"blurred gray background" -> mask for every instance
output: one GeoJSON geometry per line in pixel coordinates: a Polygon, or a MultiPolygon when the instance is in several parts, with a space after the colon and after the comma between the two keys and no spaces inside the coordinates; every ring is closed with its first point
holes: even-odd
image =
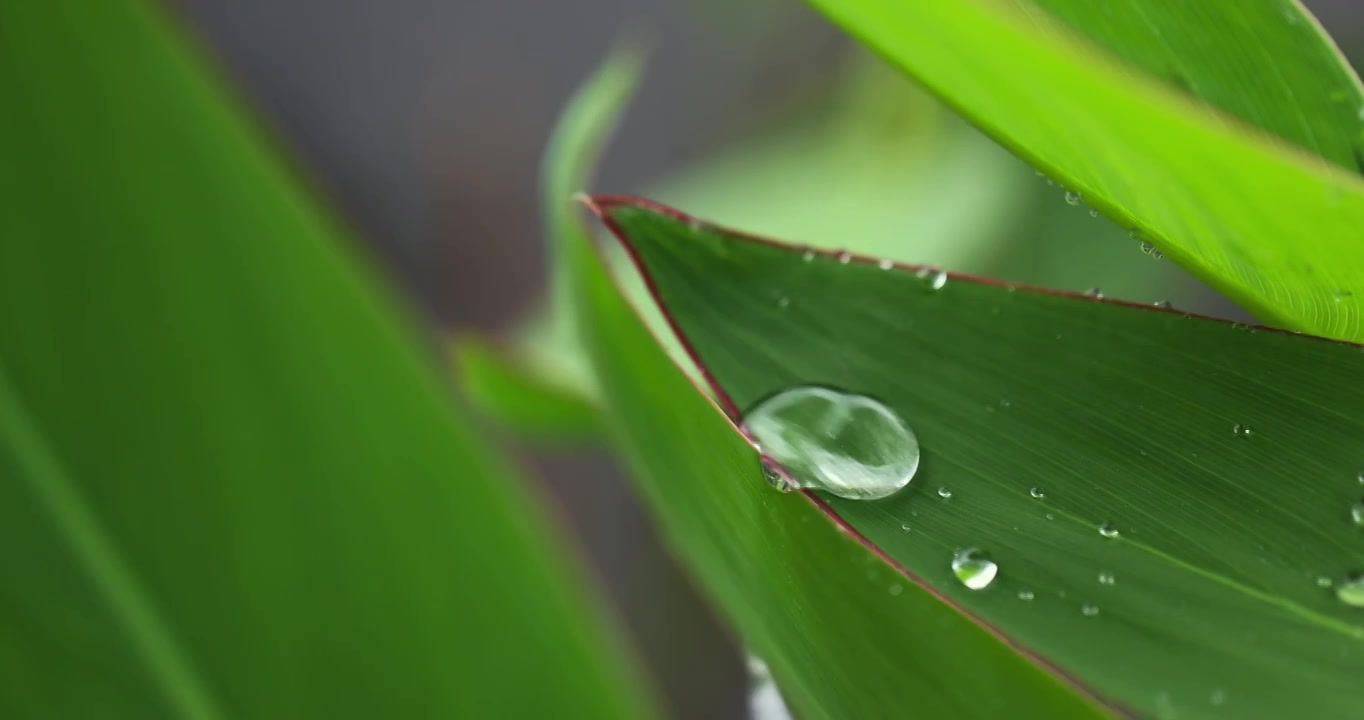
{"type": "MultiPolygon", "coordinates": [[[[438,326],[502,329],[528,313],[539,299],[545,276],[537,187],[539,157],[560,108],[624,29],[648,32],[653,51],[644,84],[598,175],[595,190],[634,193],[737,140],[762,133],[820,101],[816,89],[831,84],[849,41],[796,0],[218,0],[180,0],[175,6],[218,57],[228,76],[395,279],[438,326]]],[[[734,644],[670,558],[617,470],[603,454],[584,451],[535,454],[527,458],[583,550],[676,718],[745,718],[745,669],[734,644]]],[[[1357,50],[1364,48],[1364,5],[1355,0],[1315,0],[1307,3],[1359,67],[1357,50]]]]}

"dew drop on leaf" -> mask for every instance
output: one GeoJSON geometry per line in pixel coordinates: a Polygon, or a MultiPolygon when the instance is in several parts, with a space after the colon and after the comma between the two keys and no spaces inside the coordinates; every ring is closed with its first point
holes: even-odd
{"type": "Polygon", "coordinates": [[[1116,581],[1115,575],[1109,571],[1101,571],[1098,576],[1099,583],[1103,585],[1110,586],[1114,585],[1116,581]]]}
{"type": "Polygon", "coordinates": [[[1095,218],[1099,217],[1099,210],[1091,208],[1088,212],[1090,217],[1095,218]]]}
{"type": "Polygon", "coordinates": [[[918,270],[917,275],[927,284],[930,289],[935,291],[942,289],[948,280],[946,272],[936,268],[928,267],[923,267],[918,270]]]}
{"type": "Polygon", "coordinates": [[[1075,191],[1067,191],[1065,194],[1065,201],[1068,205],[1077,206],[1080,204],[1082,197],[1080,193],[1075,191]]]}
{"type": "Polygon", "coordinates": [[[1253,432],[1249,425],[1242,424],[1238,423],[1233,426],[1233,434],[1242,437],[1249,437],[1253,432]]]}
{"type": "Polygon", "coordinates": [[[951,565],[953,571],[956,576],[969,590],[980,590],[988,586],[998,573],[998,566],[981,551],[975,548],[967,548],[958,551],[954,554],[951,565]]]}
{"type": "Polygon", "coordinates": [[[883,270],[889,270],[893,269],[894,265],[893,261],[889,259],[883,259],[878,262],[878,267],[883,270]]]}
{"type": "Polygon", "coordinates": [[[1348,605],[1355,607],[1364,608],[1364,573],[1352,573],[1340,582],[1336,589],[1337,598],[1348,605]]]}
{"type": "Polygon", "coordinates": [[[1329,588],[1334,584],[1331,578],[1325,575],[1320,575],[1315,578],[1316,585],[1321,588],[1329,588]]]}
{"type": "Polygon", "coordinates": [[[1098,299],[1103,299],[1104,295],[1101,289],[1097,287],[1089,289],[1085,291],[1084,295],[1098,299]]]}
{"type": "Polygon", "coordinates": [[[1352,505],[1350,511],[1350,516],[1355,525],[1360,526],[1364,526],[1364,500],[1360,500],[1352,505]]]}
{"type": "Polygon", "coordinates": [[[1119,536],[1119,531],[1117,527],[1111,523],[1104,523],[1098,530],[1100,535],[1106,538],[1115,538],[1119,536]]]}
{"type": "Polygon", "coordinates": [[[888,496],[906,486],[913,477],[919,465],[920,451],[916,435],[894,411],[874,399],[821,387],[800,386],[780,392],[765,399],[745,415],[744,432],[756,441],[762,452],[780,464],[790,482],[799,487],[821,490],[849,499],[875,499],[888,496]]]}
{"type": "Polygon", "coordinates": [[[1081,609],[1082,614],[1088,617],[1098,616],[1099,610],[1098,606],[1092,603],[1085,603],[1081,609]]]}
{"type": "Polygon", "coordinates": [[[1032,487],[1029,491],[1030,496],[1035,499],[1041,499],[1045,498],[1045,492],[1039,487],[1032,487]]]}
{"type": "Polygon", "coordinates": [[[1018,591],[1017,596],[1020,600],[1027,601],[1033,600],[1035,596],[1033,591],[1029,589],[1022,589],[1018,591]]]}
{"type": "Polygon", "coordinates": [[[837,255],[837,261],[843,264],[847,264],[851,262],[852,256],[848,251],[840,251],[837,255]]]}
{"type": "Polygon", "coordinates": [[[945,486],[938,488],[937,493],[940,497],[946,499],[951,498],[953,494],[951,490],[945,486]]]}
{"type": "Polygon", "coordinates": [[[816,255],[814,251],[810,249],[806,249],[802,254],[802,260],[805,262],[809,262],[813,261],[816,255]]]}

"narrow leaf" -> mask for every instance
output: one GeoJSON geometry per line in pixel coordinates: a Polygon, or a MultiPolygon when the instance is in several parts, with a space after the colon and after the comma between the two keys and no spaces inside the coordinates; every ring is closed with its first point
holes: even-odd
{"type": "Polygon", "coordinates": [[[1182,266],[1268,321],[1337,338],[1363,340],[1364,257],[1353,251],[1359,227],[1364,226],[1364,183],[1356,176],[1234,121],[1086,43],[1025,0],[1014,4],[988,0],[905,2],[893,0],[813,0],[831,18],[891,60],[993,137],[1118,221],[1136,230],[1182,266]]]}
{"type": "Polygon", "coordinates": [[[940,717],[993,718],[1024,708],[1053,719],[1102,717],[1104,712],[1067,682],[1010,647],[1000,637],[945,604],[936,593],[894,572],[866,546],[828,522],[820,507],[797,496],[780,496],[764,484],[754,450],[672,362],[628,305],[588,242],[578,237],[568,246],[581,328],[602,386],[610,429],[657,521],[709,596],[716,602],[748,648],[766,660],[797,715],[803,718],[940,717]]]}
{"type": "Polygon", "coordinates": [[[90,2],[0,3],[0,157],[0,488],[0,667],[5,673],[0,716],[11,718],[649,717],[646,694],[547,532],[544,514],[505,465],[490,455],[451,404],[411,325],[211,83],[151,4],[133,0],[90,2]]]}
{"type": "MultiPolygon", "coordinates": [[[[667,312],[726,403],[739,412],[791,387],[824,386],[877,399],[912,427],[923,455],[909,487],[879,502],[815,495],[912,576],[1109,700],[1144,715],[1190,717],[1350,717],[1358,712],[1358,680],[1364,669],[1364,482],[1364,391],[1356,380],[1364,367],[1360,346],[1231,324],[1167,310],[878,264],[870,259],[808,254],[710,226],[646,202],[602,197],[595,207],[633,250],[667,312]],[[962,581],[953,566],[954,552],[975,547],[994,563],[998,574],[982,588],[962,581]]],[[[734,482],[752,487],[760,482],[752,469],[734,482]]],[[[767,505],[785,508],[794,498],[771,495],[767,505]]],[[[974,680],[995,672],[983,664],[966,675],[974,680]]]]}

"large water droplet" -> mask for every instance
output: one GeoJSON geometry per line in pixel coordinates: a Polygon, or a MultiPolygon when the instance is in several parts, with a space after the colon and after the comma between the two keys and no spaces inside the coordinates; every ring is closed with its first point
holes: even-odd
{"type": "Polygon", "coordinates": [[[1101,536],[1108,538],[1114,538],[1119,536],[1119,531],[1117,527],[1111,523],[1104,523],[1098,530],[1101,536]]]}
{"type": "Polygon", "coordinates": [[[951,564],[954,575],[970,590],[980,590],[988,586],[998,573],[998,566],[981,551],[975,548],[966,548],[955,553],[951,564]]]}
{"type": "Polygon", "coordinates": [[[764,454],[781,464],[790,480],[801,487],[823,490],[849,499],[874,499],[888,496],[908,484],[918,468],[920,455],[917,437],[897,414],[872,398],[822,388],[805,386],[785,390],[762,401],[745,416],[745,428],[764,454]]]}
{"type": "Polygon", "coordinates": [[[1364,573],[1353,573],[1342,580],[1336,589],[1337,598],[1346,604],[1356,607],[1364,608],[1364,573]]]}

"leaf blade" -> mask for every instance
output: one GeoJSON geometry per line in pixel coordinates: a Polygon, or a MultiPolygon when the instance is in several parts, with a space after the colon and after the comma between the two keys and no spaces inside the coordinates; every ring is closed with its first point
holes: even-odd
{"type": "Polygon", "coordinates": [[[647,202],[607,197],[596,202],[606,220],[633,246],[665,305],[717,386],[740,409],[791,386],[820,385],[877,397],[911,423],[925,452],[911,489],[876,503],[820,495],[843,520],[936,590],[1116,702],[1141,714],[1276,718],[1308,707],[1312,714],[1348,716],[1355,708],[1353,681],[1364,664],[1364,615],[1317,582],[1364,569],[1364,552],[1347,512],[1359,491],[1361,396],[1349,380],[1364,363],[1357,346],[1234,325],[1141,306],[961,278],[936,291],[906,270],[884,270],[873,259],[823,255],[807,260],[789,248],[715,228],[647,202]],[[947,562],[963,546],[992,552],[1000,578],[979,594],[958,583],[947,562]],[[1121,532],[1107,539],[1098,530],[1111,522],[1121,532]],[[783,308],[770,301],[776,291],[792,298],[783,308]]]}
{"type": "Polygon", "coordinates": [[[1188,100],[1080,42],[1051,19],[1026,12],[1028,7],[984,0],[961,3],[895,3],[888,0],[856,0],[849,3],[813,1],[829,17],[906,71],[1001,143],[1063,182],[1114,219],[1136,229],[1189,271],[1267,321],[1341,339],[1364,339],[1358,303],[1364,269],[1349,249],[1364,215],[1364,185],[1357,178],[1301,151],[1275,143],[1188,100]],[[1008,56],[987,49],[1009,46],[1008,56]]]}
{"type": "Polygon", "coordinates": [[[510,713],[622,717],[651,716],[646,689],[629,675],[609,630],[548,540],[541,511],[503,463],[485,451],[437,381],[412,323],[372,277],[204,74],[155,9],[127,1],[89,5],[62,2],[0,5],[0,78],[10,103],[0,115],[0,141],[7,159],[0,168],[0,404],[0,511],[3,516],[0,663],[14,680],[0,699],[4,715],[17,717],[139,716],[345,717],[510,713]],[[523,692],[525,672],[536,674],[536,693],[523,692]]]}

